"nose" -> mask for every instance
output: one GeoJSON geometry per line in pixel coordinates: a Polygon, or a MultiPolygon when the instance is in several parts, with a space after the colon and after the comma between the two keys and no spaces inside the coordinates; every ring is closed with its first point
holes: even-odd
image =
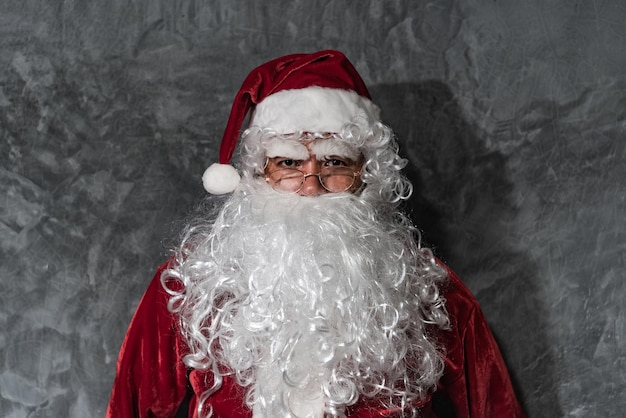
{"type": "Polygon", "coordinates": [[[306,178],[302,188],[298,193],[299,195],[304,196],[316,196],[322,194],[328,193],[328,191],[321,185],[318,177],[313,175],[306,178]]]}
{"type": "MultiPolygon", "coordinates": [[[[310,175],[305,178],[304,183],[298,194],[302,196],[315,196],[327,193],[327,191],[321,184],[318,176],[314,175],[310,175]]],[[[302,166],[302,171],[307,174],[314,173],[318,173],[320,168],[318,163],[315,158],[311,158],[302,166]]]]}

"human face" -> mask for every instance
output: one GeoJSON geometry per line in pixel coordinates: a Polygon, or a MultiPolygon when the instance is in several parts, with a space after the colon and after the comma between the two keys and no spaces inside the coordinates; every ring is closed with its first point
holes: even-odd
{"type": "Polygon", "coordinates": [[[354,193],[362,187],[361,172],[363,163],[361,155],[351,147],[334,139],[317,139],[312,141],[298,142],[292,140],[268,154],[265,170],[266,181],[276,189],[288,192],[293,192],[303,196],[316,196],[328,193],[349,192],[354,193]]]}

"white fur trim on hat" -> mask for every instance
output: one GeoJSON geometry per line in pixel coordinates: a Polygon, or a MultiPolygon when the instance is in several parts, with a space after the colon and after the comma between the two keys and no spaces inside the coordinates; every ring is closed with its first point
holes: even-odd
{"type": "Polygon", "coordinates": [[[311,132],[328,132],[339,133],[347,123],[354,123],[363,128],[369,128],[379,121],[380,110],[374,103],[353,91],[314,86],[301,89],[283,90],[268,96],[256,106],[250,125],[270,129],[278,133],[311,132]]]}
{"type": "Polygon", "coordinates": [[[224,164],[214,163],[206,169],[202,177],[203,185],[206,191],[212,194],[218,195],[233,192],[237,187],[240,181],[240,176],[233,166],[228,164],[224,164]]]}

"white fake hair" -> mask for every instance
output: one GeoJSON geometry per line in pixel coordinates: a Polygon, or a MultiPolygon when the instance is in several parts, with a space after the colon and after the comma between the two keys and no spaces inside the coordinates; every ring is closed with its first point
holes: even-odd
{"type": "Polygon", "coordinates": [[[202,397],[198,410],[210,413],[210,395],[221,387],[223,375],[233,375],[239,385],[249,388],[246,401],[253,410],[265,409],[269,416],[294,416],[295,407],[291,401],[315,387],[324,395],[324,414],[344,417],[346,407],[361,399],[380,399],[381,403],[415,414],[414,402],[425,398],[435,386],[443,371],[442,352],[425,332],[429,323],[445,329],[449,323],[439,288],[447,276],[430,251],[420,246],[417,231],[405,215],[397,209],[400,201],[411,196],[411,183],[399,172],[407,162],[398,156],[396,142],[389,128],[379,123],[374,131],[365,132],[350,126],[334,136],[361,150],[364,158],[363,188],[358,195],[343,193],[307,197],[277,192],[262,180],[266,143],[277,136],[268,131],[248,130],[243,137],[243,178],[239,189],[227,199],[214,220],[200,217],[189,225],[170,269],[164,272],[162,281],[171,296],[169,308],[179,315],[181,328],[190,350],[184,361],[190,367],[214,372],[213,386],[202,397]],[[261,375],[272,384],[256,385],[261,375]],[[173,278],[183,289],[168,284],[173,278]]]}

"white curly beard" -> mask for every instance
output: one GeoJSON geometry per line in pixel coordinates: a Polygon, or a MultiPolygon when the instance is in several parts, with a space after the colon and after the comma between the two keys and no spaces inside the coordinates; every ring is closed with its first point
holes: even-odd
{"type": "Polygon", "coordinates": [[[424,332],[425,322],[446,323],[446,317],[436,286],[445,276],[428,252],[417,248],[407,227],[390,213],[377,211],[374,205],[350,194],[330,194],[312,198],[276,192],[263,182],[249,181],[227,201],[213,225],[206,232],[196,232],[182,248],[194,248],[180,257],[180,263],[172,272],[184,285],[179,311],[192,353],[186,360],[191,367],[209,367],[215,373],[234,374],[241,385],[249,387],[248,402],[256,417],[321,417],[325,415],[342,416],[346,408],[362,397],[377,397],[386,402],[402,405],[423,397],[436,384],[442,369],[440,354],[424,332]]]}

